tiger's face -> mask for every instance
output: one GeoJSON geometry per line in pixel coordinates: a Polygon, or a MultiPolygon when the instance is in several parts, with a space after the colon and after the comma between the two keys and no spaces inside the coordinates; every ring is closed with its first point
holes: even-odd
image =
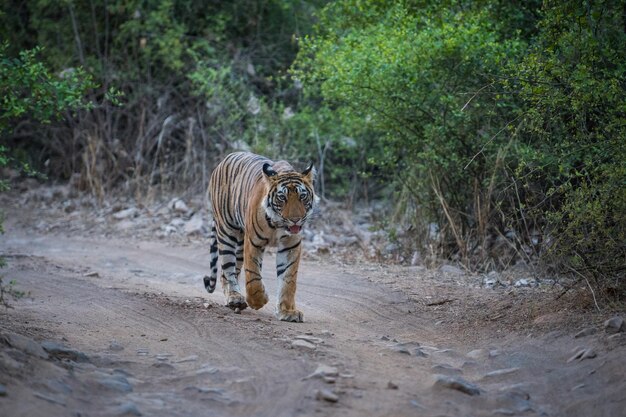
{"type": "Polygon", "coordinates": [[[266,213],[274,226],[284,229],[290,234],[298,234],[307,220],[312,214],[318,199],[314,192],[313,181],[315,175],[315,171],[312,165],[310,166],[301,173],[297,172],[278,173],[268,164],[263,165],[263,171],[270,186],[268,193],[264,201],[264,205],[266,213]]]}

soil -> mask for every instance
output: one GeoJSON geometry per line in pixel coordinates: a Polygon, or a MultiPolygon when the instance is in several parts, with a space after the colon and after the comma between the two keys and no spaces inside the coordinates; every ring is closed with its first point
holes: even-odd
{"type": "Polygon", "coordinates": [[[276,288],[273,252],[266,255],[263,274],[271,302],[260,311],[245,310],[238,314],[225,307],[222,293],[206,294],[201,280],[208,270],[208,245],[203,237],[181,239],[137,233],[131,228],[96,228],[87,208],[51,212],[40,204],[23,205],[19,195],[4,196],[1,204],[7,215],[0,253],[8,262],[1,275],[29,294],[0,315],[0,415],[5,416],[376,416],[626,416],[626,338],[623,332],[609,334],[602,323],[614,316],[626,316],[617,307],[596,312],[589,293],[576,289],[565,292],[558,286],[484,288],[480,277],[423,268],[382,265],[365,261],[346,263],[345,258],[332,253],[308,253],[303,258],[298,281],[297,302],[305,317],[305,323],[281,323],[273,315],[276,288]],[[64,219],[52,228],[41,228],[41,220],[64,219]]]}

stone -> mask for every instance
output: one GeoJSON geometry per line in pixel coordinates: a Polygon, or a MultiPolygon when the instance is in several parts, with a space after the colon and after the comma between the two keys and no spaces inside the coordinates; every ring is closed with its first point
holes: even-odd
{"type": "Polygon", "coordinates": [[[113,214],[113,218],[116,220],[123,220],[136,217],[139,215],[139,211],[135,207],[131,207],[126,209],[117,212],[113,214]]]}
{"type": "Polygon", "coordinates": [[[335,393],[329,390],[325,389],[321,389],[316,391],[316,395],[315,396],[317,400],[321,401],[325,401],[334,403],[338,402],[339,398],[335,393]]]}
{"type": "Polygon", "coordinates": [[[397,390],[399,388],[398,385],[391,381],[388,381],[387,388],[390,389],[397,390]]]}
{"type": "Polygon", "coordinates": [[[574,354],[574,355],[567,360],[567,364],[575,360],[582,361],[582,360],[595,358],[597,355],[595,351],[591,348],[583,348],[579,350],[574,354]]]}
{"type": "Polygon", "coordinates": [[[298,349],[312,351],[316,349],[316,346],[313,344],[304,340],[301,340],[297,339],[292,342],[291,345],[293,348],[297,348],[298,349]]]}
{"type": "Polygon", "coordinates": [[[531,287],[532,285],[531,281],[527,279],[519,279],[514,283],[514,287],[531,287]]]}
{"type": "Polygon", "coordinates": [[[617,316],[616,316],[609,319],[604,322],[604,326],[606,333],[611,334],[622,332],[624,328],[624,321],[621,317],[617,316]]]}
{"type": "Polygon", "coordinates": [[[200,368],[195,371],[195,374],[198,375],[207,374],[211,375],[215,374],[219,372],[219,369],[215,367],[210,364],[203,364],[200,368]]]}
{"type": "Polygon", "coordinates": [[[392,350],[399,353],[406,354],[410,356],[411,355],[410,350],[403,344],[399,343],[391,347],[392,350]]]}
{"type": "Polygon", "coordinates": [[[514,368],[509,368],[496,370],[489,372],[485,375],[485,378],[491,378],[509,374],[517,372],[520,368],[516,367],[512,367],[514,368]]]}
{"type": "Polygon", "coordinates": [[[438,375],[434,375],[435,381],[434,386],[447,388],[459,391],[463,393],[471,396],[480,395],[480,389],[475,385],[461,378],[437,374],[438,375]]]}
{"type": "Polygon", "coordinates": [[[594,328],[587,328],[580,331],[574,335],[574,338],[579,338],[588,336],[596,333],[597,330],[594,328]]]}
{"type": "Polygon", "coordinates": [[[330,366],[323,364],[319,364],[315,371],[302,379],[308,379],[320,377],[320,378],[329,377],[334,377],[338,376],[338,371],[336,367],[330,366]]]}
{"type": "Polygon", "coordinates": [[[171,209],[175,212],[181,213],[184,214],[188,213],[190,209],[182,199],[174,199],[170,204],[171,209]]]}
{"type": "Polygon", "coordinates": [[[190,236],[199,235],[197,236],[203,235],[205,230],[204,226],[204,222],[201,213],[197,213],[192,216],[190,220],[185,223],[183,230],[186,235],[190,236]]]}
{"type": "Polygon", "coordinates": [[[404,354],[411,356],[422,357],[426,357],[427,355],[421,348],[419,343],[415,342],[398,342],[391,346],[390,345],[390,349],[396,352],[404,354]]]}
{"type": "Polygon", "coordinates": [[[485,349],[476,349],[467,353],[466,356],[472,359],[476,360],[489,358],[490,356],[489,351],[485,349]]]}
{"type": "Polygon", "coordinates": [[[6,340],[7,344],[30,355],[38,357],[42,359],[48,359],[49,356],[40,344],[29,338],[18,334],[12,333],[8,333],[1,336],[6,340]]]}
{"type": "Polygon", "coordinates": [[[49,353],[50,355],[60,359],[68,359],[77,362],[85,362],[89,361],[87,355],[74,349],[69,348],[53,341],[44,341],[41,345],[45,351],[49,353]]]}
{"type": "Polygon", "coordinates": [[[178,231],[177,227],[174,226],[170,224],[169,224],[162,227],[163,231],[163,234],[166,236],[177,233],[178,231]]]}
{"type": "Polygon", "coordinates": [[[465,273],[466,272],[459,268],[452,265],[443,265],[439,268],[440,272],[449,274],[458,275],[464,275],[465,273]]]}
{"type": "Polygon", "coordinates": [[[485,277],[483,281],[483,286],[487,288],[493,288],[498,284],[498,280],[494,278],[486,277],[485,277]]]}
{"type": "Polygon", "coordinates": [[[308,335],[299,335],[294,338],[298,340],[302,340],[315,344],[321,344],[325,342],[320,338],[314,336],[308,335]]]}

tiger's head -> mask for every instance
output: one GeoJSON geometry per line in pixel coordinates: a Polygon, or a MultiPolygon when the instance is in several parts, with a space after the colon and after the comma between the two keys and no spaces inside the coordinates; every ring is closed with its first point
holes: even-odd
{"type": "Polygon", "coordinates": [[[315,176],[315,169],[312,164],[301,173],[296,171],[284,172],[277,172],[272,165],[266,162],[263,166],[263,173],[269,185],[269,189],[263,204],[267,215],[275,227],[284,229],[290,234],[299,234],[304,224],[311,216],[319,199],[314,192],[313,183],[315,176]]]}

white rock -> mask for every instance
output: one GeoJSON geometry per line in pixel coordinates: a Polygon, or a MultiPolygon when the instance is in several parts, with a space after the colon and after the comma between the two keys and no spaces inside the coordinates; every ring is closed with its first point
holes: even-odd
{"type": "Polygon", "coordinates": [[[496,370],[489,372],[485,375],[485,378],[495,377],[499,376],[506,375],[517,372],[521,368],[515,367],[513,368],[509,368],[496,370]]]}
{"type": "Polygon", "coordinates": [[[178,229],[170,224],[164,227],[163,230],[164,235],[168,236],[170,235],[178,232],[178,229]]]}
{"type": "Polygon", "coordinates": [[[467,353],[466,356],[468,357],[476,360],[481,359],[485,359],[489,357],[489,351],[485,349],[476,349],[467,353]]]}
{"type": "Polygon", "coordinates": [[[606,333],[612,334],[617,333],[623,331],[624,325],[624,321],[621,317],[617,316],[616,316],[606,321],[605,321],[604,325],[606,333]]]}
{"type": "Polygon", "coordinates": [[[315,371],[311,374],[302,379],[318,378],[333,377],[338,377],[338,371],[336,367],[334,367],[322,364],[319,364],[315,371]]]}
{"type": "Polygon", "coordinates": [[[316,399],[321,401],[322,400],[330,402],[336,402],[340,399],[339,398],[336,394],[329,390],[326,389],[316,390],[316,399]]]}
{"type": "Polygon", "coordinates": [[[439,268],[441,272],[446,273],[457,275],[463,275],[465,272],[461,269],[457,267],[450,265],[443,265],[439,268]]]}
{"type": "Polygon", "coordinates": [[[472,396],[480,394],[480,389],[475,385],[463,379],[462,378],[444,375],[434,375],[435,380],[434,385],[435,386],[443,387],[456,390],[472,396]]]}
{"type": "Polygon", "coordinates": [[[531,285],[528,279],[518,279],[514,284],[515,287],[530,287],[531,285]]]}
{"type": "Polygon", "coordinates": [[[113,214],[113,218],[117,220],[122,220],[136,217],[139,215],[139,211],[135,207],[131,207],[117,212],[113,214]]]}
{"type": "Polygon", "coordinates": [[[184,231],[186,235],[202,235],[204,230],[204,224],[202,216],[200,213],[196,213],[189,221],[185,223],[184,227],[184,231]]]}
{"type": "Polygon", "coordinates": [[[299,335],[295,337],[295,339],[302,340],[315,344],[320,344],[324,342],[322,339],[314,336],[306,335],[299,335]]]}
{"type": "Polygon", "coordinates": [[[301,340],[297,339],[299,340],[294,340],[291,344],[292,347],[298,349],[312,351],[316,349],[316,346],[313,344],[304,340],[301,340]]]}
{"type": "Polygon", "coordinates": [[[188,212],[189,208],[185,202],[181,199],[175,199],[171,201],[168,205],[172,211],[184,214],[188,212]]]}
{"type": "Polygon", "coordinates": [[[589,348],[585,348],[578,350],[574,355],[567,360],[567,364],[575,360],[581,361],[585,359],[591,359],[596,357],[597,355],[595,351],[593,349],[589,348]]]}

